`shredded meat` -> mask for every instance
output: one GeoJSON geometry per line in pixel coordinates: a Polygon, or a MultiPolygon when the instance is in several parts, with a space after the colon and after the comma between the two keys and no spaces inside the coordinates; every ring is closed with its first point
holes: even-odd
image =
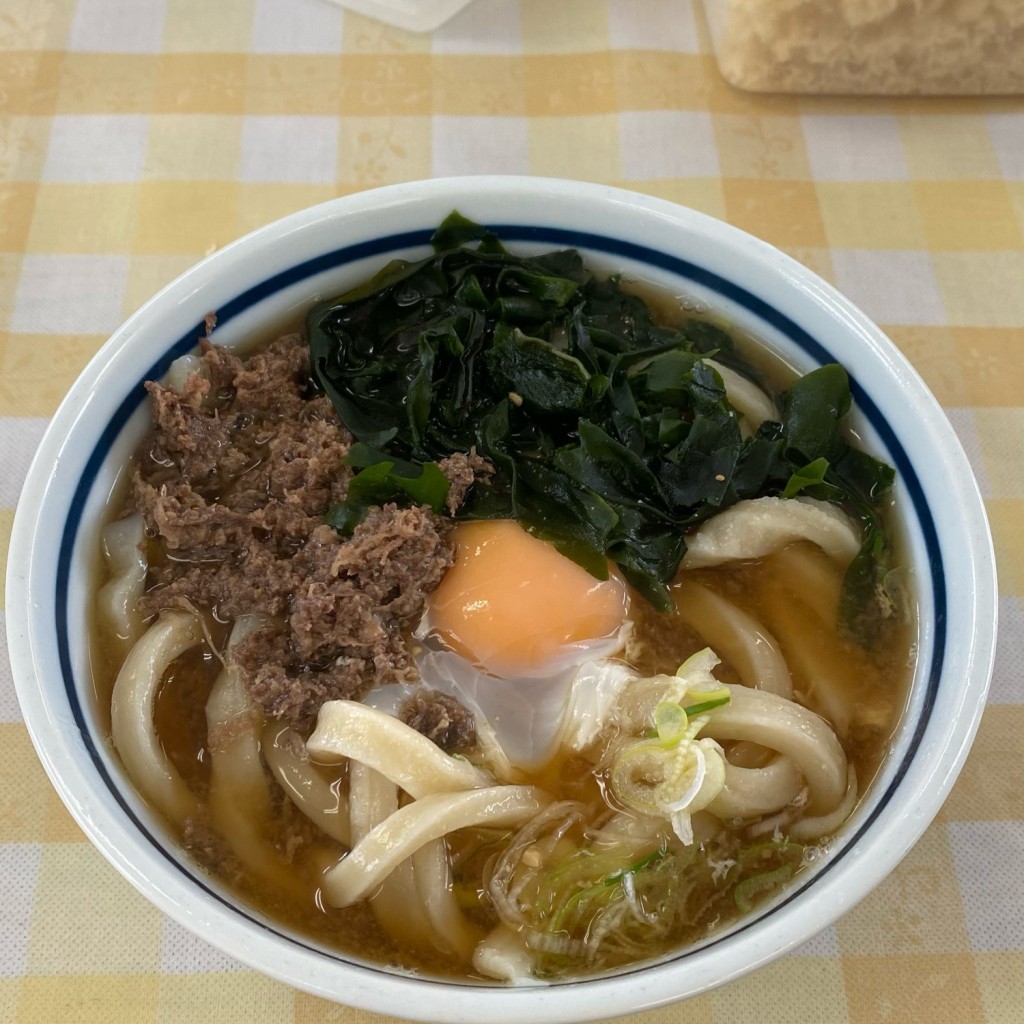
{"type": "Polygon", "coordinates": [[[448,480],[450,485],[446,503],[448,509],[453,515],[463,503],[470,488],[477,482],[489,482],[495,471],[492,464],[473,450],[469,453],[457,452],[439,461],[439,466],[448,480]]]}
{"type": "Polygon", "coordinates": [[[473,714],[453,697],[440,692],[423,689],[416,692],[405,701],[399,710],[399,718],[448,752],[472,749],[476,744],[476,726],[473,714]]]}
{"type": "MultiPolygon", "coordinates": [[[[203,340],[201,371],[188,377],[180,393],[155,383],[148,384],[156,426],[138,453],[133,500],[144,515],[152,539],[149,588],[142,604],[145,615],[176,606],[207,608],[221,622],[252,611],[268,616],[268,624],[249,633],[234,650],[250,694],[266,714],[309,730],[324,700],[358,699],[372,686],[416,678],[405,638],[421,617],[428,594],[437,586],[452,559],[448,519],[424,507],[402,509],[392,504],[373,509],[347,538],[324,522],[328,509],[344,499],[352,472],[344,463],[352,442],[329,400],[311,388],[307,348],[297,335],[288,335],[246,360],[203,340]]],[[[441,463],[451,483],[449,510],[456,510],[474,481],[487,479],[493,468],[475,453],[456,453],[441,463]]],[[[431,728],[444,746],[449,733],[465,746],[467,711],[436,712],[431,728]]]]}

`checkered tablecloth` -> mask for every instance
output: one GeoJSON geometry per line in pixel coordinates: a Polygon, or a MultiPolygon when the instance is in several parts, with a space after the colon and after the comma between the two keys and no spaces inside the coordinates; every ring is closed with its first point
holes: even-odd
{"type": "MultiPolygon", "coordinates": [[[[812,943],[763,970],[702,998],[630,1019],[635,1022],[761,1024],[1020,1024],[1024,1019],[1024,291],[1024,99],[836,99],[757,96],[734,91],[717,74],[700,8],[686,0],[481,0],[432,35],[410,35],[315,0],[0,0],[0,558],[31,453],[65,390],[108,333],[152,293],[205,253],[280,215],[337,195],[385,183],[457,173],[511,172],[614,183],[672,199],[725,219],[779,246],[836,284],[889,332],[939,397],[971,458],[991,517],[1001,577],[1001,639],[990,702],[965,770],[938,819],[882,888],[812,943]]],[[[0,1019],[26,1024],[140,1022],[367,1024],[380,1018],[300,994],[242,968],[162,916],[131,889],[85,840],[50,788],[25,735],[4,653],[0,665],[0,1019]]]]}

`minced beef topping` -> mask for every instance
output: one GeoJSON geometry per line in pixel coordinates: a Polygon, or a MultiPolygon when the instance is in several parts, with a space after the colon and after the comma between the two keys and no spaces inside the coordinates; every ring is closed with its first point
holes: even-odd
{"type": "Polygon", "coordinates": [[[447,752],[470,750],[476,745],[476,726],[473,714],[454,698],[438,691],[429,691],[422,687],[406,700],[399,709],[398,718],[434,742],[447,752]]]}
{"type": "Polygon", "coordinates": [[[449,481],[450,486],[445,505],[453,515],[462,504],[471,486],[480,480],[489,481],[495,471],[490,462],[472,450],[470,453],[457,452],[439,462],[440,468],[449,481]]]}
{"type": "MultiPolygon", "coordinates": [[[[330,507],[344,499],[352,472],[344,463],[352,442],[329,400],[311,387],[307,348],[298,335],[287,335],[245,360],[203,339],[201,370],[188,376],[180,392],[154,382],[147,383],[156,425],[138,453],[133,484],[135,506],[143,512],[150,537],[150,579],[142,610],[148,616],[170,607],[208,608],[217,620],[228,621],[244,613],[260,613],[267,621],[235,645],[234,656],[244,672],[249,693],[265,713],[307,731],[324,700],[358,699],[372,686],[416,678],[405,638],[421,617],[427,597],[451,563],[450,520],[425,507],[399,508],[392,503],[372,510],[348,538],[323,522],[330,507]]],[[[471,745],[472,715],[450,698],[426,704],[420,729],[447,748],[471,745]]],[[[456,510],[474,481],[486,478],[492,467],[475,453],[455,453],[440,464],[450,482],[449,513],[456,510]]]]}

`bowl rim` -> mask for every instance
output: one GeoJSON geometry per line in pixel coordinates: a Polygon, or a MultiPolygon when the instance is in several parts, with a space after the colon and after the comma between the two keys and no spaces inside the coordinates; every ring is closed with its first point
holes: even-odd
{"type": "Polygon", "coordinates": [[[12,529],[7,586],[7,628],[17,693],[32,741],[56,790],[96,847],[135,887],[169,915],[245,963],[306,991],[367,1009],[427,1020],[501,1021],[527,1001],[538,1022],[582,1020],[648,1009],[720,985],[780,955],[825,927],[877,885],[922,834],[951,788],[979,724],[994,658],[997,599],[992,541],[981,497],[965,454],[941,409],[914,370],[879,329],[850,302],[805,267],[768,244],[714,218],[665,201],[611,187],[552,179],[505,176],[443,179],[389,186],[328,201],[268,224],[213,253],[171,282],[115,331],[78,378],[52,419],[30,468],[12,529]],[[650,230],[688,231],[741,258],[756,287],[784,292],[814,306],[873,347],[917,404],[915,410],[950,466],[962,471],[950,477],[956,524],[968,534],[964,574],[975,582],[969,598],[973,627],[969,649],[959,652],[969,679],[960,692],[955,717],[938,746],[930,747],[928,768],[917,775],[907,822],[875,836],[876,858],[852,857],[859,870],[845,872],[844,898],[831,907],[818,906],[819,923],[812,930],[788,928],[770,944],[740,930],[734,946],[747,957],[730,965],[720,951],[697,960],[659,963],[627,973],[529,989],[454,985],[381,972],[349,961],[299,956],[300,977],[290,961],[282,966],[274,941],[248,932],[236,914],[186,906],[164,890],[128,854],[139,852],[133,843],[118,844],[126,824],[73,771],[74,760],[62,739],[74,723],[37,680],[39,646],[48,640],[31,585],[37,521],[50,496],[53,462],[62,452],[72,428],[89,419],[93,388],[116,357],[164,320],[175,321],[211,280],[239,278],[239,284],[267,277],[267,271],[250,274],[247,266],[265,260],[279,272],[296,263],[291,252],[329,228],[343,229],[346,221],[381,214],[395,218],[436,205],[511,204],[526,197],[523,218],[534,222],[576,216],[592,208],[637,215],[650,230]],[[439,1001],[425,995],[431,988],[446,995],[439,1001]],[[339,969],[348,976],[343,988],[335,978],[339,969]],[[235,935],[229,943],[217,928],[235,935]]]}

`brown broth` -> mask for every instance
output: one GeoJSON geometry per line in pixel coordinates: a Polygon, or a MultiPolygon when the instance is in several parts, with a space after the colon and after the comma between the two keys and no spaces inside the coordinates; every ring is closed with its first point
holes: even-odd
{"type": "MultiPolygon", "coordinates": [[[[342,848],[325,836],[319,835],[298,848],[292,864],[281,869],[302,880],[307,896],[300,902],[286,899],[250,878],[236,876],[232,859],[205,865],[238,891],[244,901],[273,920],[323,945],[402,970],[453,978],[474,976],[470,968],[439,950],[412,951],[384,935],[367,903],[340,910],[325,905],[319,895],[318,873],[342,854],[342,848]]],[[[904,703],[909,676],[908,655],[913,623],[903,624],[883,651],[871,654],[825,630],[814,616],[804,616],[811,628],[797,642],[824,649],[851,667],[844,677],[853,704],[873,710],[853,742],[843,743],[858,772],[861,795],[876,771],[904,703]]],[[[205,704],[220,664],[203,645],[182,656],[170,667],[157,697],[156,726],[166,751],[194,792],[203,797],[209,786],[205,704]]],[[[722,595],[772,629],[776,624],[779,595],[793,597],[787,580],[780,578],[778,557],[683,574],[722,595]]],[[[673,615],[656,613],[639,598],[632,604],[639,673],[673,672],[681,661],[705,645],[699,634],[673,615]]],[[[602,803],[602,787],[588,758],[559,756],[528,780],[558,798],[597,806],[602,803]]],[[[468,916],[484,928],[497,923],[484,898],[479,874],[484,862],[478,858],[464,879],[458,879],[468,916]]],[[[275,813],[264,824],[265,838],[278,849],[288,848],[298,815],[271,779],[275,794],[275,813]]],[[[501,845],[492,831],[469,830],[453,838],[452,849],[456,863],[479,846],[501,845]]],[[[692,895],[696,905],[706,903],[715,907],[716,927],[722,927],[739,915],[734,906],[710,886],[702,900],[692,895]]],[[[652,956],[669,951],[673,945],[703,938],[704,926],[680,935],[667,948],[650,950],[652,956]]],[[[723,681],[737,681],[735,669],[725,661],[716,672],[723,681]]],[[[795,670],[794,682],[798,691],[808,682],[795,670]]],[[[791,645],[775,634],[788,661],[791,645]]],[[[330,780],[339,773],[320,768],[330,780]]]]}
{"type": "MultiPolygon", "coordinates": [[[[857,772],[862,797],[881,763],[906,701],[916,626],[912,612],[891,629],[880,649],[868,652],[840,636],[822,606],[794,588],[785,556],[689,572],[680,576],[708,587],[754,617],[775,635],[792,673],[796,692],[808,694],[814,708],[815,671],[804,656],[808,651],[826,660],[851,712],[851,728],[842,743],[857,772]]],[[[342,848],[301,819],[268,772],[268,780],[274,795],[274,812],[263,824],[264,839],[293,858],[281,868],[302,882],[305,894],[300,901],[287,898],[239,872],[230,855],[204,865],[236,891],[244,902],[286,927],[328,947],[401,970],[455,978],[475,977],[471,969],[440,950],[412,952],[383,933],[367,902],[341,911],[324,905],[317,885],[322,870],[342,854],[342,848]],[[304,840],[295,847],[296,834],[304,840]]],[[[209,789],[210,763],[207,747],[205,704],[221,664],[205,645],[187,653],[170,667],[158,694],[155,712],[156,730],[169,757],[194,792],[202,799],[209,789]]],[[[706,645],[698,632],[674,614],[658,613],[638,597],[633,603],[633,666],[639,674],[673,673],[681,662],[706,645]]],[[[456,879],[467,916],[485,929],[497,921],[482,893],[483,869],[509,833],[495,830],[468,830],[450,837],[450,852],[466,877],[456,879]]],[[[529,780],[556,797],[599,806],[604,798],[601,782],[587,758],[560,756],[529,780]]],[[[97,695],[106,720],[118,657],[111,639],[96,635],[93,653],[97,695]]],[[[779,359],[740,337],[740,345],[770,389],[781,389],[794,375],[779,359]]],[[[802,553],[814,572],[815,585],[838,594],[839,574],[816,550],[802,553]]],[[[712,888],[691,895],[695,905],[714,907],[717,928],[725,925],[739,913],[712,888]]],[[[678,300],[658,299],[648,287],[634,289],[673,320],[679,319],[678,300]]],[[[649,950],[651,957],[702,937],[708,929],[704,926],[676,935],[668,947],[649,950]]],[[[738,682],[737,670],[725,660],[716,674],[724,682],[738,682]]],[[[323,768],[329,780],[339,776],[323,768]]]]}

